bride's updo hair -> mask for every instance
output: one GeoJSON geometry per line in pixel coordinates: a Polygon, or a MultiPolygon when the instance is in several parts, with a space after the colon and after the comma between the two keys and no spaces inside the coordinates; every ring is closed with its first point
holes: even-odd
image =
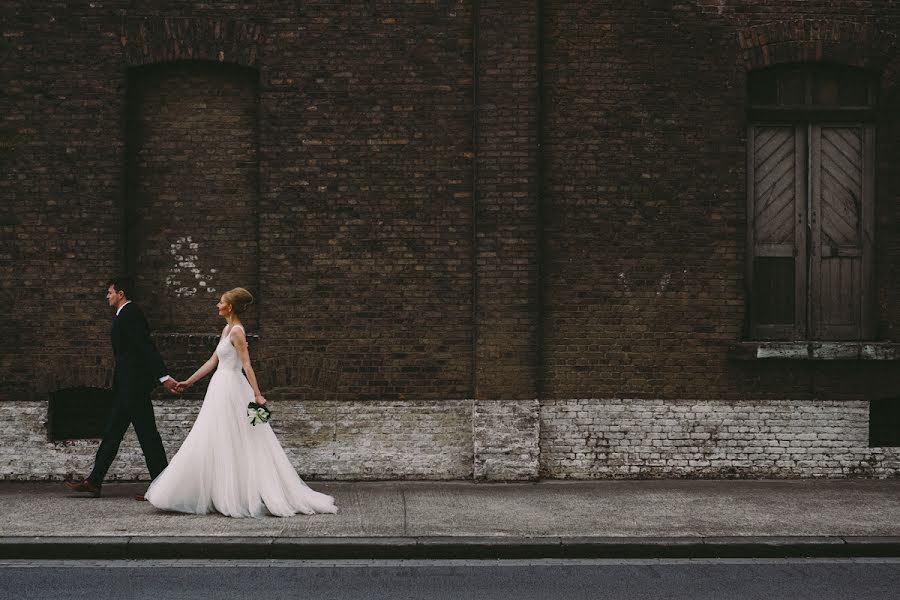
{"type": "Polygon", "coordinates": [[[246,288],[238,287],[228,291],[223,294],[223,300],[232,305],[232,310],[237,314],[241,314],[255,301],[252,295],[246,288]]]}

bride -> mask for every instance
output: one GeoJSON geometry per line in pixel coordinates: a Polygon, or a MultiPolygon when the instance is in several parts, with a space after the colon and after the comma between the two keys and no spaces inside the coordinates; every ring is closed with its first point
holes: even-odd
{"type": "Polygon", "coordinates": [[[266,402],[260,391],[250,361],[245,331],[238,316],[254,301],[247,289],[238,287],[223,294],[217,306],[218,312],[227,322],[215,351],[207,362],[186,380],[178,383],[178,392],[187,389],[214,370],[202,405],[193,427],[166,469],[154,479],[144,496],[151,504],[163,510],[201,514],[215,511],[230,517],[291,516],[297,514],[333,513],[337,511],[333,497],[311,490],[297,474],[268,423],[252,426],[246,409],[251,401],[263,406],[266,402]]]}

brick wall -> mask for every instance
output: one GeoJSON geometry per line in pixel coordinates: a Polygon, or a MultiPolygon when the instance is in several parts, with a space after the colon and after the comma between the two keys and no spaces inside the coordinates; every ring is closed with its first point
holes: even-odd
{"type": "MultiPolygon", "coordinates": [[[[305,479],[355,480],[372,479],[463,479],[473,477],[471,401],[402,403],[398,402],[299,401],[285,400],[278,393],[270,395],[273,401],[273,429],[298,472],[305,479]]],[[[0,408],[4,432],[15,432],[15,443],[4,442],[0,449],[0,480],[61,479],[86,475],[92,467],[100,440],[71,440],[48,443],[46,430],[47,404],[34,402],[2,402],[0,408]]],[[[170,460],[186,436],[199,411],[200,401],[193,399],[167,399],[155,403],[158,428],[170,460]]],[[[149,480],[149,475],[134,430],[129,428],[106,480],[149,480]]]]}
{"type": "MultiPolygon", "coordinates": [[[[144,303],[173,376],[186,376],[209,355],[221,324],[211,310],[219,293],[235,285],[249,285],[259,301],[249,320],[253,357],[265,389],[282,405],[282,435],[300,471],[317,478],[464,477],[491,478],[729,475],[761,476],[892,475],[890,451],[864,448],[864,401],[897,393],[900,373],[890,361],[734,361],[730,350],[745,334],[746,79],[749,68],[799,60],[831,60],[879,70],[876,265],[879,338],[892,339],[900,316],[898,193],[898,46],[900,11],[892,2],[784,2],[644,0],[626,3],[461,1],[235,4],[108,2],[68,6],[4,0],[0,5],[0,161],[0,297],[10,317],[0,352],[0,408],[16,418],[0,423],[3,477],[56,477],[85,468],[94,454],[94,442],[48,444],[42,423],[48,392],[78,385],[108,386],[110,359],[104,280],[131,262],[146,285],[144,303]],[[651,449],[677,437],[646,437],[657,427],[678,436],[697,420],[740,421],[748,437],[723,438],[701,459],[686,441],[665,456],[680,470],[665,471],[651,449]],[[624,460],[585,449],[613,431],[615,418],[633,424],[624,460]],[[175,267],[187,278],[214,274],[213,283],[184,298],[163,284],[175,267]],[[789,458],[780,462],[775,451],[741,453],[735,444],[774,449],[773,418],[789,431],[789,458]],[[799,456],[810,436],[835,443],[837,460],[814,450],[813,466],[799,456]],[[177,261],[171,249],[190,234],[185,251],[177,261]],[[803,416],[821,404],[823,421],[803,416]],[[706,405],[702,419],[684,407],[706,405]]],[[[171,448],[182,438],[203,388],[181,400],[156,396],[171,448]]],[[[144,473],[129,444],[117,478],[144,473]]]]}
{"type": "MultiPolygon", "coordinates": [[[[306,479],[404,479],[515,479],[533,476],[521,466],[539,462],[540,477],[577,479],[606,478],[733,477],[893,477],[900,474],[900,451],[895,448],[868,448],[868,404],[850,401],[758,401],[730,402],[703,400],[595,399],[545,401],[539,404],[493,402],[478,409],[470,402],[397,402],[295,401],[270,393],[277,414],[272,426],[299,473],[306,479]],[[486,411],[488,423],[504,422],[503,430],[483,432],[486,411]],[[533,439],[522,439],[522,431],[530,431],[533,439]]],[[[99,440],[46,441],[46,403],[0,403],[0,415],[5,431],[15,431],[16,441],[0,447],[0,480],[45,478],[58,480],[90,471],[99,440]]],[[[170,459],[194,422],[200,404],[197,399],[167,400],[156,402],[157,422],[170,459]]],[[[112,480],[149,479],[135,434],[130,429],[108,477],[112,480]]]]}
{"type": "Polygon", "coordinates": [[[475,196],[476,241],[474,270],[476,274],[477,333],[475,339],[475,397],[487,399],[533,400],[538,394],[537,370],[539,321],[538,267],[539,219],[539,117],[538,15],[535,2],[479,1],[475,26],[478,30],[476,139],[478,156],[475,166],[475,196]]]}
{"type": "Polygon", "coordinates": [[[472,344],[472,11],[468,2],[309,3],[295,13],[268,20],[259,50],[260,86],[260,255],[260,331],[263,353],[315,353],[334,367],[337,397],[350,400],[430,400],[471,398],[472,344]]]}
{"type": "Polygon", "coordinates": [[[335,369],[335,393],[349,399],[464,398],[472,396],[472,12],[468,3],[412,4],[405,3],[309,4],[302,8],[274,7],[263,13],[238,5],[185,8],[107,4],[66,9],[5,1],[3,28],[8,55],[1,68],[10,93],[4,96],[3,140],[8,166],[0,192],[13,213],[4,217],[4,297],[21,317],[15,329],[15,351],[2,355],[4,396],[36,397],[35,379],[43,364],[57,356],[89,353],[94,361],[107,354],[108,315],[103,300],[105,278],[122,269],[126,244],[133,244],[143,262],[135,266],[149,294],[157,294],[172,270],[199,288],[190,298],[144,299],[154,327],[159,333],[219,331],[213,305],[223,289],[244,284],[257,293],[261,355],[317,354],[335,369]],[[256,72],[256,90],[207,67],[189,76],[183,66],[161,68],[147,75],[137,68],[182,59],[229,63],[256,72]],[[132,82],[133,128],[125,131],[128,80],[132,82]],[[125,172],[129,148],[133,148],[131,186],[127,190],[125,172]],[[213,280],[203,290],[191,269],[196,268],[213,280]]]}
{"type": "Polygon", "coordinates": [[[868,403],[849,401],[752,401],[625,399],[546,400],[541,406],[541,475],[545,477],[582,479],[593,478],[751,477],[756,478],[809,477],[894,477],[900,474],[900,448],[868,448],[868,403]]]}
{"type": "MultiPolygon", "coordinates": [[[[200,61],[141,67],[130,72],[127,109],[126,198],[124,209],[127,270],[137,276],[137,298],[143,303],[148,320],[163,332],[213,332],[222,326],[215,305],[221,293],[238,286],[258,290],[257,219],[258,208],[257,113],[257,72],[253,69],[200,61]]],[[[244,320],[252,328],[255,323],[253,307],[244,320]]]]}
{"type": "Polygon", "coordinates": [[[125,82],[119,37],[108,22],[112,12],[100,18],[95,10],[81,16],[61,9],[33,10],[33,3],[4,2],[1,14],[3,59],[0,64],[3,93],[0,97],[0,201],[3,205],[0,292],[9,313],[17,315],[0,358],[2,397],[11,400],[32,399],[45,401],[43,374],[61,363],[80,362],[85,367],[108,358],[109,313],[104,310],[103,286],[110,273],[120,269],[123,246],[119,231],[123,180],[125,82]]]}
{"type": "Polygon", "coordinates": [[[745,336],[746,296],[744,286],[746,226],[746,72],[751,68],[784,61],[826,58],[883,70],[878,180],[879,229],[878,281],[881,325],[879,339],[891,338],[897,320],[896,235],[898,180],[889,164],[898,160],[896,111],[888,109],[896,95],[898,11],[878,2],[862,8],[854,2],[788,4],[779,2],[646,2],[617,6],[576,2],[548,2],[544,20],[545,141],[544,234],[543,386],[545,398],[780,399],[858,399],[895,395],[900,379],[893,363],[826,364],[795,361],[745,362],[730,360],[728,348],[745,336]]]}

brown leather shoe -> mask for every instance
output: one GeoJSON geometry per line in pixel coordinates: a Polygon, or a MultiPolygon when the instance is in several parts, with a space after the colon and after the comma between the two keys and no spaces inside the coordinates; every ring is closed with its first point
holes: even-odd
{"type": "Polygon", "coordinates": [[[76,492],[83,492],[91,494],[92,497],[96,498],[101,496],[101,485],[95,485],[87,479],[81,481],[67,480],[63,484],[70,490],[76,492]]]}
{"type": "Polygon", "coordinates": [[[137,501],[146,501],[144,494],[135,494],[134,499],[137,501]]]}

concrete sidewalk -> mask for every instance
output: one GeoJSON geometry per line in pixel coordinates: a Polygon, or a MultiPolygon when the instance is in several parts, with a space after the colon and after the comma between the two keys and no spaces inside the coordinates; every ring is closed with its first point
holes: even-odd
{"type": "Polygon", "coordinates": [[[0,482],[0,558],[481,558],[868,556],[900,556],[900,480],[825,480],[747,481],[668,480],[660,481],[548,481],[532,483],[418,482],[310,482],[313,488],[336,496],[338,515],[295,516],[291,518],[233,519],[214,514],[202,516],[165,513],[132,498],[147,484],[106,484],[99,500],[69,493],[59,482],[0,482]]]}

